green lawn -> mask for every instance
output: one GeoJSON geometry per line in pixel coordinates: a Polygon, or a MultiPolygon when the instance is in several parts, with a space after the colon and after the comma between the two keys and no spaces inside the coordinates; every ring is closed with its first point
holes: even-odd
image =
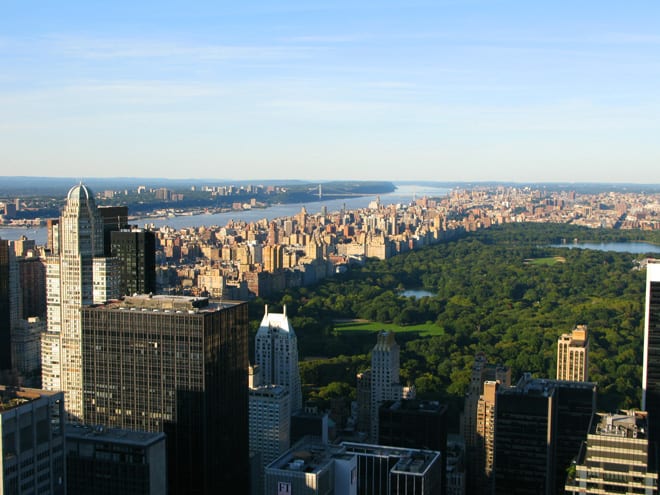
{"type": "Polygon", "coordinates": [[[382,323],[369,321],[355,320],[353,321],[343,321],[334,323],[334,330],[338,332],[374,332],[384,330],[394,331],[396,333],[415,332],[422,336],[435,336],[444,334],[444,329],[434,324],[422,324],[406,326],[402,326],[391,323],[382,323]]]}

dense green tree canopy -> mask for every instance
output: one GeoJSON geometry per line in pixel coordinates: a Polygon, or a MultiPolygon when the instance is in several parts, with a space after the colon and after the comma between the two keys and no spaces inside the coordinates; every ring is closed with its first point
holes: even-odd
{"type": "Polygon", "coordinates": [[[438,398],[458,407],[465,392],[475,354],[483,351],[491,362],[501,362],[511,368],[514,383],[525,371],[540,377],[555,378],[557,338],[579,324],[588,324],[591,340],[589,374],[592,381],[598,382],[599,408],[639,407],[641,391],[642,336],[645,274],[637,262],[644,255],[579,249],[552,248],[548,245],[567,239],[606,241],[647,240],[658,242],[658,234],[640,232],[584,229],[565,225],[515,224],[469,233],[457,240],[432,246],[383,261],[371,260],[364,265],[316,286],[287,291],[284,295],[298,336],[301,357],[310,359],[301,365],[303,382],[320,388],[336,381],[355,387],[355,373],[370,367],[369,352],[375,343],[375,334],[367,332],[337,332],[336,321],[340,319],[363,319],[402,327],[423,324],[435,330],[432,336],[421,336],[419,332],[400,332],[396,338],[401,347],[401,379],[416,386],[420,395],[426,398],[438,398]],[[434,296],[417,298],[402,296],[402,288],[428,290],[434,296]]]}

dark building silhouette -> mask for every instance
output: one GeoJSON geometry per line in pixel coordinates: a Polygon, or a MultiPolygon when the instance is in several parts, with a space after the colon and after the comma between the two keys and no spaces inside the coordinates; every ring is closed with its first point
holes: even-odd
{"type": "Polygon", "coordinates": [[[60,231],[59,218],[53,219],[47,219],[47,241],[46,248],[48,252],[52,255],[59,255],[60,234],[59,236],[60,231]]]}
{"type": "Polygon", "coordinates": [[[128,228],[128,206],[99,206],[98,210],[101,216],[103,224],[104,250],[104,256],[111,256],[111,233],[119,230],[128,228]]]}
{"type": "Polygon", "coordinates": [[[496,395],[495,420],[495,442],[494,467],[495,490],[496,495],[550,495],[563,493],[567,470],[578,453],[582,442],[588,433],[590,422],[596,407],[596,387],[595,383],[537,379],[533,379],[526,373],[515,387],[500,387],[496,395]]]}
{"type": "Polygon", "coordinates": [[[22,293],[22,313],[21,318],[25,319],[36,316],[42,318],[46,318],[46,266],[44,260],[37,255],[35,251],[30,251],[26,256],[17,258],[20,280],[20,285],[22,293]]]}
{"type": "Polygon", "coordinates": [[[442,459],[442,474],[441,479],[442,493],[445,493],[446,479],[445,467],[447,448],[447,406],[436,401],[428,401],[412,399],[404,399],[395,401],[386,401],[379,407],[379,430],[378,443],[382,445],[439,451],[442,459]]]}
{"type": "Polygon", "coordinates": [[[123,230],[110,232],[111,244],[111,256],[118,258],[120,267],[120,294],[125,295],[156,293],[155,255],[156,247],[155,233],[142,230],[123,230]]]}
{"type": "Polygon", "coordinates": [[[0,493],[4,495],[15,494],[36,494],[67,495],[64,450],[65,444],[62,419],[64,415],[64,397],[62,392],[52,392],[36,389],[0,385],[0,456],[0,493]]]}
{"type": "Polygon", "coordinates": [[[224,493],[231,486],[235,493],[247,493],[249,484],[248,449],[248,327],[247,304],[235,302],[210,302],[208,298],[141,295],[102,305],[83,308],[83,361],[85,418],[88,423],[135,430],[162,431],[167,435],[168,483],[171,494],[211,494],[224,493]]]}
{"type": "Polygon", "coordinates": [[[467,492],[490,495],[491,489],[490,475],[492,470],[492,444],[493,440],[492,429],[494,405],[494,385],[485,386],[486,382],[500,383],[505,386],[511,386],[511,369],[500,364],[489,363],[485,354],[479,352],[475,357],[472,369],[471,380],[465,398],[463,413],[460,418],[460,432],[465,440],[466,452],[467,492]]]}
{"type": "Polygon", "coordinates": [[[9,241],[0,239],[0,370],[8,370],[12,368],[11,351],[11,311],[10,288],[10,257],[13,253],[13,248],[10,246],[9,241]]]}
{"type": "Polygon", "coordinates": [[[165,435],[161,432],[151,432],[111,429],[96,426],[68,425],[65,430],[66,444],[67,493],[78,495],[160,495],[167,492],[165,435]]]}
{"type": "Polygon", "coordinates": [[[647,267],[647,274],[645,312],[644,350],[643,367],[642,409],[648,413],[649,435],[649,448],[652,453],[653,462],[656,462],[656,450],[660,442],[660,260],[649,260],[647,267]]]}
{"type": "Polygon", "coordinates": [[[336,432],[334,428],[334,424],[327,413],[309,412],[304,409],[291,413],[291,423],[290,444],[292,445],[299,441],[306,436],[313,436],[321,438],[326,443],[329,441],[334,441],[336,436],[336,432]]]}

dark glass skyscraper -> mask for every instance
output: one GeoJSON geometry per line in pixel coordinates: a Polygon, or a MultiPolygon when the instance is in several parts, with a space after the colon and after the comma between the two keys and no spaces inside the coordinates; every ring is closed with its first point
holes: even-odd
{"type": "Polygon", "coordinates": [[[210,494],[225,493],[230,486],[234,493],[247,493],[249,481],[248,454],[248,320],[246,303],[214,303],[204,298],[141,295],[127,298],[123,301],[83,308],[83,361],[85,418],[88,423],[128,429],[166,432],[167,439],[168,473],[170,494],[210,494]]]}
{"type": "Polygon", "coordinates": [[[660,404],[660,260],[649,261],[647,268],[647,274],[646,291],[643,372],[642,410],[648,411],[649,436],[650,449],[653,450],[653,445],[657,446],[660,439],[660,404]]]}
{"type": "Polygon", "coordinates": [[[102,206],[98,208],[103,224],[104,250],[105,256],[111,256],[111,233],[117,231],[129,228],[128,221],[128,206],[102,206]]]}
{"type": "Polygon", "coordinates": [[[422,401],[414,399],[402,399],[397,401],[386,401],[379,407],[379,430],[378,443],[382,445],[439,451],[443,460],[441,464],[441,481],[442,493],[446,493],[447,417],[448,406],[435,401],[422,401]]]}
{"type": "Polygon", "coordinates": [[[527,373],[515,387],[500,387],[496,395],[495,418],[495,450],[494,455],[495,495],[550,495],[564,493],[566,471],[588,433],[590,422],[596,407],[596,384],[589,382],[577,382],[556,380],[534,379],[527,373]]]}
{"type": "Polygon", "coordinates": [[[11,323],[10,292],[9,271],[10,273],[10,250],[13,248],[9,245],[9,241],[0,239],[0,370],[8,370],[12,368],[11,355],[11,323]]]}
{"type": "Polygon", "coordinates": [[[120,290],[121,295],[156,293],[155,266],[155,233],[142,230],[123,230],[121,231],[112,231],[110,235],[111,241],[110,245],[111,255],[119,259],[120,271],[120,290]]]}

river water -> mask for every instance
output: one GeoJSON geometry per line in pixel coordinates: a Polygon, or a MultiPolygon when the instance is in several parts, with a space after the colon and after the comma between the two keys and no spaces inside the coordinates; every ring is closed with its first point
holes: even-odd
{"type": "MultiPolygon", "coordinates": [[[[313,202],[286,204],[276,205],[266,208],[210,214],[161,218],[145,218],[131,221],[131,224],[140,226],[151,225],[157,228],[167,226],[177,229],[189,227],[210,226],[224,226],[230,221],[254,222],[265,218],[269,220],[297,215],[304,206],[309,214],[316,214],[321,212],[322,207],[326,206],[328,213],[341,211],[344,207],[347,211],[366,207],[378,197],[374,195],[336,199],[323,198],[319,201],[313,202]]],[[[424,196],[433,197],[445,196],[450,189],[413,185],[398,185],[394,192],[380,195],[381,204],[407,204],[424,196]]],[[[0,238],[4,239],[15,240],[24,235],[29,239],[35,240],[38,245],[46,244],[47,232],[45,227],[31,228],[1,227],[0,232],[0,238]]]]}

